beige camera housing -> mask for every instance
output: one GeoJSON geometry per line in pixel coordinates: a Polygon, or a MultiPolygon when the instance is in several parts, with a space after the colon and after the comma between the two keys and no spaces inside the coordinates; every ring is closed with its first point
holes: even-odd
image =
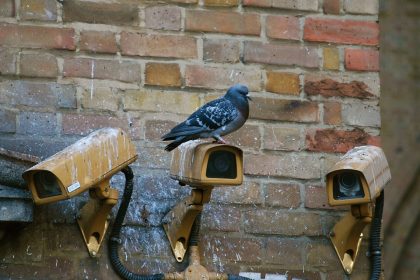
{"type": "Polygon", "coordinates": [[[35,203],[40,204],[50,203],[71,198],[89,189],[97,186],[103,181],[110,178],[113,175],[129,164],[135,161],[137,157],[136,149],[125,132],[117,128],[106,128],[100,129],[81,139],[72,145],[59,152],[27,170],[23,173],[23,177],[26,181],[31,192],[35,203]],[[43,178],[37,180],[37,176],[48,176],[49,184],[55,184],[56,189],[49,190],[42,190],[42,185],[37,182],[43,178]]]}
{"type": "Polygon", "coordinates": [[[378,147],[369,145],[356,147],[348,152],[334,165],[326,176],[326,185],[329,204],[332,206],[358,204],[373,202],[391,179],[390,169],[383,150],[378,147]],[[343,174],[344,173],[348,173],[356,175],[361,185],[362,195],[353,198],[349,197],[337,198],[337,189],[338,187],[334,179],[338,175],[343,174]]]}
{"type": "Polygon", "coordinates": [[[242,150],[234,146],[223,144],[204,143],[198,140],[187,142],[181,145],[178,149],[174,150],[171,162],[170,177],[184,184],[190,185],[195,187],[199,186],[201,187],[219,185],[238,185],[242,184],[243,178],[243,154],[242,150]],[[224,173],[220,169],[227,169],[224,173]]]}

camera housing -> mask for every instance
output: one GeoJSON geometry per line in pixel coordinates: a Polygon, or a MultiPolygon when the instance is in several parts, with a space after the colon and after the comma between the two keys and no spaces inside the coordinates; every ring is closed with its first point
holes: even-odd
{"type": "Polygon", "coordinates": [[[373,202],[391,179],[390,169],[384,153],[382,149],[375,146],[368,145],[356,147],[345,154],[332,168],[326,176],[326,185],[329,204],[332,206],[344,205],[361,204],[373,202]]]}
{"type": "Polygon", "coordinates": [[[75,143],[27,170],[23,173],[23,177],[26,181],[31,192],[35,203],[40,204],[50,203],[71,198],[89,189],[97,186],[103,181],[109,178],[123,168],[137,159],[137,154],[134,146],[125,132],[117,128],[102,128],[81,139],[75,143]]]}
{"type": "Polygon", "coordinates": [[[178,149],[174,150],[171,162],[170,177],[182,183],[196,187],[201,185],[201,187],[219,185],[240,185],[243,180],[243,154],[242,150],[234,146],[225,144],[205,143],[197,140],[187,142],[181,145],[178,149]]]}

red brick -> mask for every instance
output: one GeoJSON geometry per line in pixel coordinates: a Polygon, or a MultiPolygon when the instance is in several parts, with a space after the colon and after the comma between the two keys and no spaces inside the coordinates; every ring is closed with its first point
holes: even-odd
{"type": "Polygon", "coordinates": [[[0,24],[0,45],[5,46],[28,48],[36,48],[59,49],[75,50],[75,34],[74,29],[70,28],[41,27],[39,26],[21,26],[9,24],[0,24]]]}
{"type": "Polygon", "coordinates": [[[182,80],[181,82],[181,77],[180,68],[178,64],[174,63],[147,63],[145,73],[146,77],[145,80],[145,84],[152,85],[164,86],[177,87],[181,86],[182,80]]]}
{"type": "Polygon", "coordinates": [[[336,14],[336,15],[340,14],[340,0],[324,0],[323,3],[323,10],[325,14],[336,14]]]}
{"type": "Polygon", "coordinates": [[[100,53],[116,53],[118,50],[118,48],[114,32],[91,31],[83,31],[80,35],[80,49],[82,50],[100,53]]]}
{"type": "Polygon", "coordinates": [[[125,55],[150,56],[155,57],[187,58],[197,58],[197,43],[195,38],[186,36],[164,35],[145,34],[122,32],[120,41],[122,54],[125,55]]]}
{"type": "Polygon", "coordinates": [[[204,39],[203,44],[203,57],[204,61],[210,62],[227,63],[235,63],[239,62],[240,56],[240,43],[241,42],[227,39],[204,39]]]}
{"type": "Polygon", "coordinates": [[[341,124],[342,120],[342,114],[341,104],[337,102],[328,102],[324,103],[324,119],[323,119],[325,124],[333,125],[337,125],[341,124]]]}
{"type": "Polygon", "coordinates": [[[307,149],[311,151],[334,152],[344,153],[356,146],[365,145],[377,145],[379,141],[378,140],[379,136],[373,136],[367,133],[360,129],[356,129],[349,131],[330,129],[315,129],[311,130],[308,130],[306,137],[306,143],[307,149]]]}
{"type": "Polygon", "coordinates": [[[12,133],[16,132],[16,128],[17,112],[12,110],[4,109],[0,109],[0,119],[2,120],[0,123],[0,132],[5,133],[12,133]]]}
{"type": "Polygon", "coordinates": [[[35,77],[47,77],[52,78],[58,76],[58,69],[57,60],[55,56],[51,54],[29,53],[27,54],[21,54],[20,61],[20,74],[24,76],[35,77]]]}
{"type": "Polygon", "coordinates": [[[243,35],[259,35],[261,27],[260,22],[260,16],[257,14],[251,14],[247,13],[243,14],[233,12],[207,11],[189,10],[186,12],[185,25],[185,29],[188,31],[223,33],[243,35]]]}
{"type": "Polygon", "coordinates": [[[268,176],[273,177],[286,177],[302,179],[315,179],[320,178],[320,164],[319,159],[316,155],[312,155],[291,153],[286,153],[282,154],[245,154],[244,159],[244,173],[247,175],[268,176]]]}
{"type": "Polygon", "coordinates": [[[108,3],[104,2],[78,1],[64,1],[63,6],[63,21],[66,22],[78,22],[76,21],[100,24],[131,25],[136,25],[139,21],[139,13],[137,5],[126,3],[108,3]]]}
{"type": "Polygon", "coordinates": [[[261,72],[253,70],[243,69],[245,70],[237,69],[231,69],[224,67],[213,67],[197,65],[187,65],[185,72],[185,85],[189,87],[195,87],[217,89],[221,89],[225,90],[231,86],[236,83],[240,83],[244,84],[248,86],[249,90],[254,91],[260,90],[261,72]]]}
{"type": "Polygon", "coordinates": [[[215,252],[217,252],[217,256],[220,260],[225,261],[252,262],[261,262],[262,252],[262,243],[260,240],[253,238],[221,237],[204,237],[201,243],[206,246],[202,246],[203,250],[204,258],[209,259],[213,259],[215,252]]]}
{"type": "Polygon", "coordinates": [[[239,0],[204,0],[204,5],[207,6],[225,6],[230,7],[237,6],[239,4],[239,0]]]}
{"type": "Polygon", "coordinates": [[[366,71],[379,71],[379,51],[375,50],[353,49],[345,49],[345,67],[347,70],[366,71]]]}
{"type": "Polygon", "coordinates": [[[250,117],[255,119],[276,120],[281,121],[304,122],[319,122],[318,109],[318,104],[315,102],[295,100],[290,100],[276,99],[255,97],[252,102],[250,102],[251,109],[250,110],[250,117]]]}
{"type": "Polygon", "coordinates": [[[379,27],[377,23],[372,21],[352,20],[326,19],[322,18],[306,18],[304,28],[304,40],[308,41],[336,43],[341,44],[352,44],[376,46],[379,42],[379,27]]]}
{"type": "Polygon", "coordinates": [[[240,186],[230,186],[215,188],[213,192],[211,201],[219,203],[231,204],[252,205],[257,205],[262,204],[263,201],[261,188],[258,182],[254,182],[246,181],[240,186]]]}
{"type": "Polygon", "coordinates": [[[291,16],[280,16],[268,15],[266,21],[266,33],[268,37],[277,39],[300,40],[300,27],[299,18],[291,16]]]}
{"type": "Polygon", "coordinates": [[[265,257],[265,260],[269,263],[288,267],[290,269],[300,269],[304,264],[302,256],[306,242],[297,239],[285,238],[269,238],[267,242],[267,249],[265,257]]]}
{"type": "Polygon", "coordinates": [[[140,82],[141,70],[140,64],[130,61],[120,61],[108,60],[85,58],[67,58],[64,60],[63,75],[65,77],[75,77],[99,79],[106,79],[117,80],[125,82],[140,82]]]}
{"type": "Polygon", "coordinates": [[[15,1],[13,0],[2,0],[0,3],[0,17],[15,17],[16,11],[15,5],[15,1]]]}
{"type": "Polygon", "coordinates": [[[86,135],[100,128],[109,127],[117,127],[121,128],[126,131],[128,131],[128,122],[119,118],[112,116],[108,115],[86,114],[85,115],[79,114],[75,114],[67,113],[62,115],[62,133],[67,134],[86,135]]]}
{"type": "Polygon", "coordinates": [[[246,211],[244,224],[245,232],[255,234],[278,234],[290,236],[300,236],[304,235],[309,236],[317,236],[322,234],[321,225],[321,217],[319,214],[294,212],[286,210],[259,210],[246,211]]]}
{"type": "Polygon", "coordinates": [[[300,197],[300,186],[296,184],[269,183],[266,187],[266,191],[265,200],[267,205],[271,206],[289,208],[299,208],[301,200],[300,197]]]}
{"type": "Polygon", "coordinates": [[[306,94],[311,95],[320,95],[326,97],[336,97],[334,96],[343,97],[349,97],[363,99],[367,99],[376,97],[366,83],[359,81],[343,82],[339,82],[329,78],[322,79],[309,79],[305,80],[304,90],[306,94]]]}
{"type": "Polygon", "coordinates": [[[0,67],[0,74],[2,75],[15,74],[16,72],[16,63],[18,51],[14,49],[12,49],[0,48],[0,62],[1,60],[0,67]]]}
{"type": "Polygon", "coordinates": [[[332,207],[329,205],[327,195],[326,188],[321,186],[314,186],[310,185],[305,188],[305,206],[306,208],[317,209],[338,210],[348,210],[348,206],[338,207],[332,207]]]}
{"type": "Polygon", "coordinates": [[[57,21],[57,5],[56,1],[52,0],[20,0],[20,9],[19,13],[21,19],[26,20],[31,20],[52,21],[57,21]]]}
{"type": "Polygon", "coordinates": [[[319,65],[318,49],[316,47],[306,46],[305,47],[296,45],[280,45],[269,43],[265,43],[250,41],[246,41],[244,44],[244,62],[258,63],[280,65],[294,65],[312,68],[317,68],[319,65]]]}
{"type": "Polygon", "coordinates": [[[329,241],[324,240],[322,241],[316,241],[308,242],[306,248],[306,264],[311,267],[321,267],[328,268],[328,270],[334,270],[343,269],[340,262],[333,247],[329,241]]]}
{"type": "Polygon", "coordinates": [[[243,5],[246,6],[264,7],[271,7],[272,5],[272,0],[243,0],[243,5]]]}
{"type": "Polygon", "coordinates": [[[166,6],[156,6],[146,7],[145,12],[145,18],[146,28],[168,30],[181,30],[181,8],[176,6],[164,5],[166,6]]]}
{"type": "Polygon", "coordinates": [[[240,209],[236,207],[229,207],[225,205],[214,205],[210,204],[205,206],[205,209],[203,213],[202,225],[202,229],[205,231],[210,230],[214,231],[231,232],[239,232],[241,223],[240,221],[241,217],[240,209]]]}

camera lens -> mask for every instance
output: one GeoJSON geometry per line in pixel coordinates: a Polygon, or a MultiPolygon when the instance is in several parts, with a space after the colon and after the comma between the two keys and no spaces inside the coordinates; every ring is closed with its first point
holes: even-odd
{"type": "Polygon", "coordinates": [[[34,176],[34,181],[38,196],[41,198],[43,198],[60,195],[62,194],[61,188],[57,179],[55,175],[52,173],[48,171],[40,171],[42,172],[35,173],[34,176]]]}
{"type": "Polygon", "coordinates": [[[362,190],[359,174],[352,172],[344,172],[334,176],[334,197],[337,199],[343,199],[363,197],[364,195],[363,188],[362,190]]]}
{"type": "Polygon", "coordinates": [[[207,168],[206,175],[209,178],[223,178],[232,179],[236,178],[236,158],[234,153],[227,151],[215,151],[210,154],[207,168]]]}

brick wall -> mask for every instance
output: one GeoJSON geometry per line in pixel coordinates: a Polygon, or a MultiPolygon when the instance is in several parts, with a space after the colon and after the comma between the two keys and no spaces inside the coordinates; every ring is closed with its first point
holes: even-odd
{"type": "MultiPolygon", "coordinates": [[[[186,264],[176,264],[161,226],[161,218],[190,190],[167,178],[171,154],[164,151],[160,136],[202,104],[221,95],[234,83],[246,83],[252,92],[251,115],[246,125],[227,139],[242,148],[245,153],[245,181],[242,186],[215,190],[211,202],[205,209],[201,246],[205,265],[210,269],[228,273],[253,272],[261,275],[278,273],[301,279],[346,279],[327,237],[329,230],[344,212],[327,206],[323,175],[340,155],[355,145],[380,144],[378,40],[378,0],[351,1],[343,0],[199,0],[137,1],[132,0],[104,1],[64,0],[63,6],[52,0],[3,0],[0,4],[0,146],[46,157],[100,127],[115,126],[128,131],[138,147],[139,159],[133,166],[136,176],[134,196],[126,221],[122,257],[129,268],[138,273],[153,273],[182,270],[186,264]]],[[[98,260],[89,258],[73,218],[85,196],[55,204],[37,207],[33,224],[9,236],[0,246],[0,278],[28,279],[118,279],[109,264],[105,245],[98,260]]],[[[351,279],[365,279],[369,271],[365,243],[351,279]]],[[[116,188],[122,189],[120,175],[113,180],[116,188]]]]}

